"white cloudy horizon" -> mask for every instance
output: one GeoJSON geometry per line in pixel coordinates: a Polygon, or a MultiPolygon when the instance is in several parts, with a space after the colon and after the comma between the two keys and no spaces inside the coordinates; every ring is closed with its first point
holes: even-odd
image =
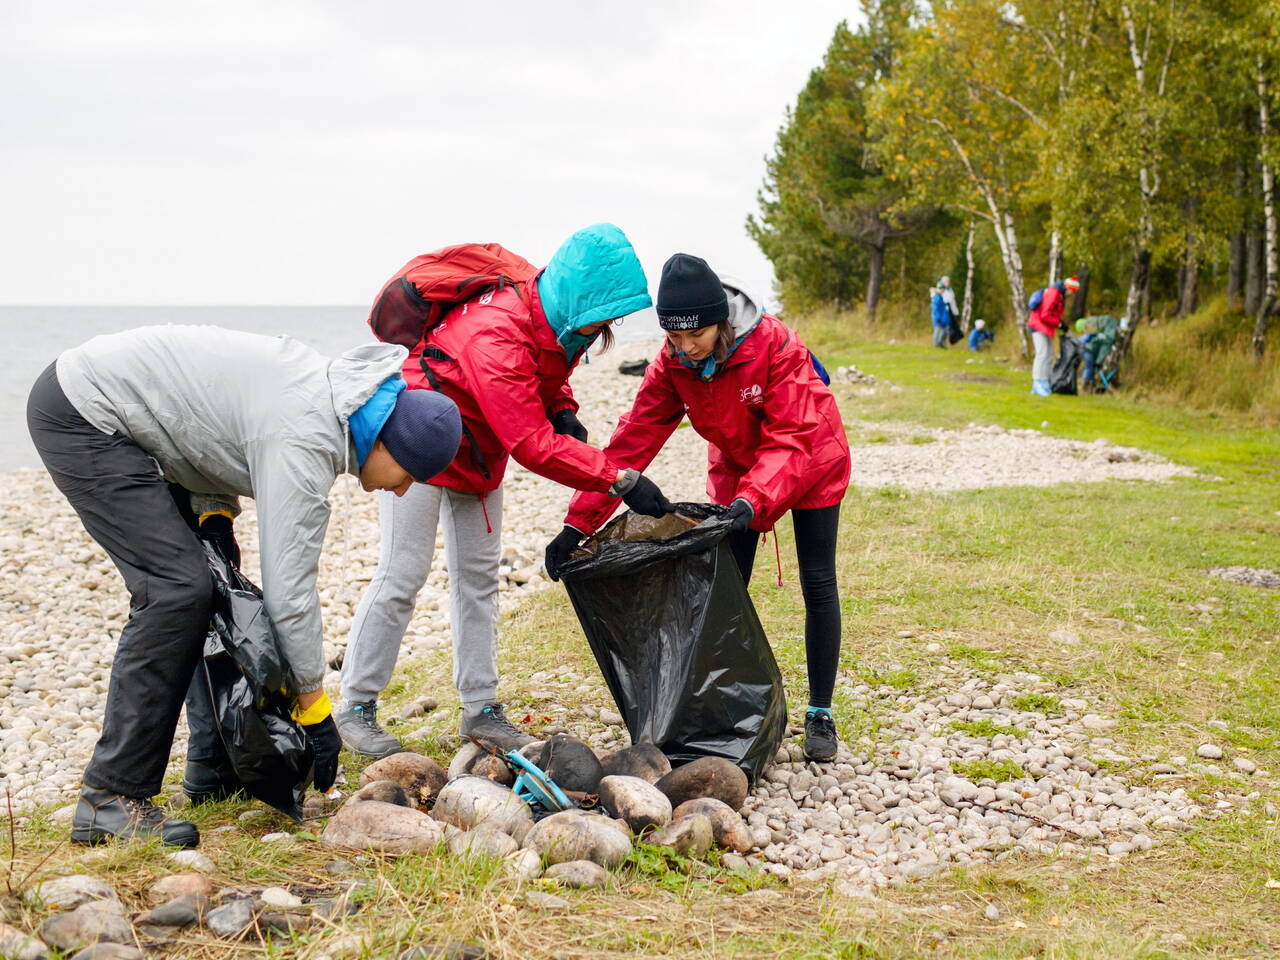
{"type": "Polygon", "coordinates": [[[841,19],[857,19],[856,4],[824,0],[801,3],[658,0],[644,5],[496,2],[468,12],[397,0],[350,6],[334,2],[177,4],[148,1],[118,5],[12,0],[0,7],[0,304],[187,305],[364,304],[393,270],[418,253],[451,243],[493,239],[540,263],[577,227],[607,219],[626,230],[653,284],[668,254],[689,251],[769,293],[771,267],[744,232],[777,130],[841,19]]]}

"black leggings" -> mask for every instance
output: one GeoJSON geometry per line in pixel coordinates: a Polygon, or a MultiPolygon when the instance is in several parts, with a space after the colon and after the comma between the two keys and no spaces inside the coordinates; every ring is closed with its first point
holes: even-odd
{"type": "MultiPolygon", "coordinates": [[[[814,509],[796,509],[791,511],[802,590],[806,609],[805,634],[810,706],[830,708],[838,664],[841,641],[841,616],[836,577],[835,558],[840,504],[814,509]]],[[[730,534],[729,544],[745,583],[749,584],[760,535],[757,531],[749,530],[739,534],[730,534]]]]}

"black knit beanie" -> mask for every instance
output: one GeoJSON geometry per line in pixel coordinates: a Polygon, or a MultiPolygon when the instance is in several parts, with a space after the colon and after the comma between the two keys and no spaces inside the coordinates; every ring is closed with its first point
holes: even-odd
{"type": "Polygon", "coordinates": [[[406,470],[415,481],[425,482],[446,468],[455,457],[461,438],[461,420],[457,407],[450,398],[433,390],[410,389],[399,392],[395,406],[383,425],[378,437],[398,464],[406,470]]]}
{"type": "Polygon", "coordinates": [[[659,286],[656,307],[660,325],[664,330],[692,330],[720,323],[728,318],[729,312],[727,297],[719,278],[702,258],[677,252],[664,265],[659,286]]]}

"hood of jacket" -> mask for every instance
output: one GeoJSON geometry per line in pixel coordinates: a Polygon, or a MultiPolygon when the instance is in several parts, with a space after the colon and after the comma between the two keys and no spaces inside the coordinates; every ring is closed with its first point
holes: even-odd
{"type": "Polygon", "coordinates": [[[345,424],[355,412],[372,398],[386,380],[392,377],[399,377],[407,351],[402,347],[385,343],[367,343],[348,350],[329,363],[328,377],[334,413],[345,424]]]}
{"type": "Polygon", "coordinates": [[[652,306],[644,272],[631,244],[621,229],[610,223],[600,223],[578,230],[561,245],[537,279],[538,292],[547,321],[567,356],[573,358],[594,339],[576,333],[581,327],[622,316],[652,306]]]}
{"type": "Polygon", "coordinates": [[[734,341],[722,362],[711,356],[696,364],[688,359],[683,353],[679,354],[680,362],[703,378],[708,379],[725,366],[743,341],[757,326],[764,313],[760,300],[740,281],[730,275],[720,273],[720,279],[728,300],[730,322],[734,331],[734,341]]]}

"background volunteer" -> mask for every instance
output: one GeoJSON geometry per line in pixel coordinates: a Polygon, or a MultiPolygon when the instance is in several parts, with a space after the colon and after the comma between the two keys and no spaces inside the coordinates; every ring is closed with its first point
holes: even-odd
{"type": "Polygon", "coordinates": [[[1032,371],[1032,393],[1041,396],[1049,396],[1051,392],[1051,381],[1053,365],[1053,339],[1061,326],[1067,293],[1074,293],[1079,287],[1078,277],[1072,276],[1061,282],[1052,285],[1038,292],[1039,302],[1030,310],[1027,325],[1031,332],[1035,350],[1032,371]]]}

